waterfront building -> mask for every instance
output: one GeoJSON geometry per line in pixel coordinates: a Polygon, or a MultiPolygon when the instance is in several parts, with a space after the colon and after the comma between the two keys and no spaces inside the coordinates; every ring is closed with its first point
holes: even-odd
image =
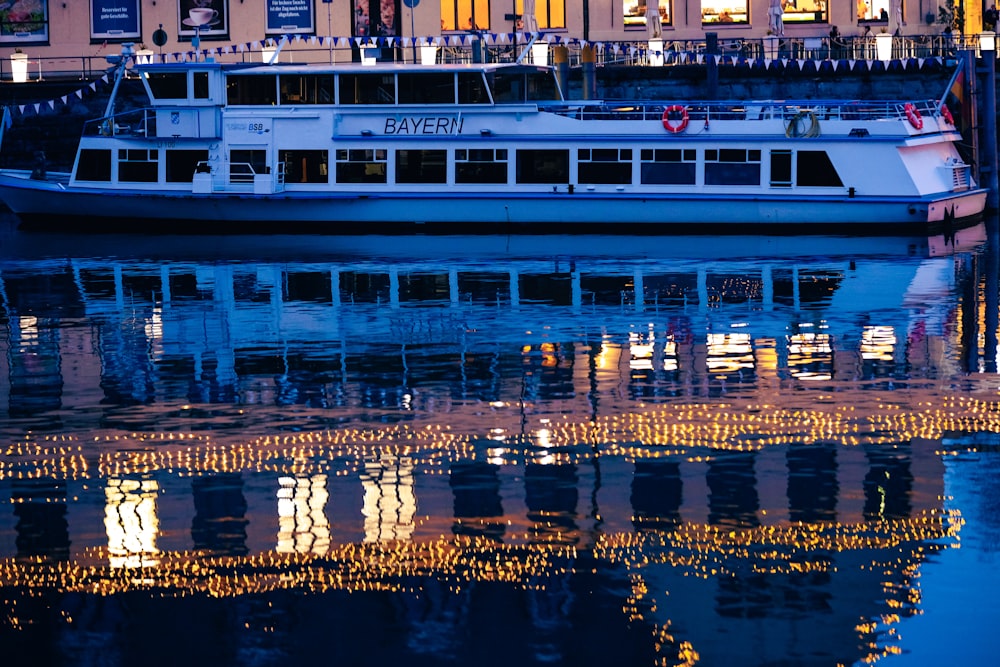
{"type": "MultiPolygon", "coordinates": [[[[380,0],[73,0],[11,0],[0,3],[0,57],[6,72],[9,57],[33,59],[39,70],[64,71],[71,62],[118,53],[117,42],[133,42],[150,55],[189,52],[193,42],[230,54],[247,55],[269,41],[286,38],[290,60],[300,51],[329,52],[340,59],[356,56],[358,40],[372,37],[390,45],[379,53],[382,58],[406,57],[413,38],[435,40],[438,45],[467,45],[475,35],[502,35],[510,42],[539,31],[553,39],[633,43],[662,38],[665,42],[703,40],[707,31],[717,33],[721,39],[762,39],[776,31],[769,0],[446,0],[380,0]]],[[[780,31],[787,38],[827,43],[839,35],[847,39],[886,32],[908,37],[940,35],[948,30],[947,17],[955,16],[950,30],[959,35],[977,35],[982,29],[983,5],[957,0],[797,0],[781,0],[780,31]]],[[[309,59],[307,52],[300,54],[299,61],[309,59]]]]}

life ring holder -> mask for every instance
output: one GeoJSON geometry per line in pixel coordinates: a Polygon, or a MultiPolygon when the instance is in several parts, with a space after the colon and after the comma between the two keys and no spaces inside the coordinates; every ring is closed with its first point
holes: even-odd
{"type": "Polygon", "coordinates": [[[664,129],[671,133],[675,134],[683,132],[687,127],[689,123],[689,116],[687,108],[682,105],[676,104],[668,107],[664,110],[662,117],[662,122],[664,129]],[[678,123],[674,125],[674,119],[670,115],[680,114],[680,118],[678,123]]]}
{"type": "Polygon", "coordinates": [[[923,121],[919,110],[911,103],[906,103],[904,106],[904,113],[911,126],[918,130],[921,130],[923,126],[923,121]]]}
{"type": "Polygon", "coordinates": [[[786,129],[786,137],[792,138],[797,137],[806,137],[810,138],[820,136],[820,128],[819,121],[815,113],[811,111],[804,110],[797,113],[789,119],[786,129]],[[801,124],[807,117],[810,122],[809,127],[804,131],[800,130],[801,124]]]}
{"type": "Polygon", "coordinates": [[[941,105],[941,115],[945,121],[952,125],[955,125],[953,116],[950,110],[947,105],[941,105]]]}

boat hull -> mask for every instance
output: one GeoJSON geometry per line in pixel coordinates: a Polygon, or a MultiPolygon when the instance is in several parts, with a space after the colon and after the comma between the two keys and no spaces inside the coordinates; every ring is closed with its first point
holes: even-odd
{"type": "Polygon", "coordinates": [[[208,194],[174,193],[71,188],[57,183],[32,181],[0,173],[0,196],[25,224],[67,227],[145,228],[162,227],[171,231],[184,227],[222,232],[243,232],[255,227],[285,232],[297,229],[345,234],[419,230],[468,233],[539,232],[587,230],[608,233],[690,233],[705,230],[740,232],[768,229],[812,229],[825,234],[834,228],[875,231],[923,230],[975,222],[981,219],[987,191],[978,189],[931,198],[820,196],[782,196],[687,194],[602,194],[582,192],[467,194],[462,192],[361,194],[357,193],[208,194]]]}

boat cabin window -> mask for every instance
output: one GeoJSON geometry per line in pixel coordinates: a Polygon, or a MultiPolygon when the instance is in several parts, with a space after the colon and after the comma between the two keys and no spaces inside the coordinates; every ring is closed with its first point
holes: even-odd
{"type": "Polygon", "coordinates": [[[118,149],[118,181],[123,182],[158,182],[158,149],[118,149]]]}
{"type": "Polygon", "coordinates": [[[761,150],[734,149],[713,149],[705,151],[705,185],[760,185],[761,159],[761,150]]]}
{"type": "Polygon", "coordinates": [[[504,102],[513,103],[529,101],[556,100],[561,99],[554,78],[548,71],[541,72],[518,70],[498,71],[488,75],[495,102],[500,103],[504,102]]]}
{"type": "Polygon", "coordinates": [[[642,149],[640,153],[640,179],[642,184],[681,185],[696,185],[696,171],[697,151],[692,149],[642,149]]]}
{"type": "Polygon", "coordinates": [[[387,183],[387,151],[383,149],[337,149],[336,154],[336,182],[341,183],[387,183]]]}
{"type": "Polygon", "coordinates": [[[395,88],[395,76],[391,74],[369,73],[362,74],[339,74],[338,79],[338,98],[340,104],[375,104],[388,105],[395,104],[396,99],[395,88]]]}
{"type": "Polygon", "coordinates": [[[453,73],[447,73],[431,72],[429,73],[399,73],[398,78],[398,100],[400,104],[423,104],[434,103],[455,104],[455,78],[453,73]]]}
{"type": "Polygon", "coordinates": [[[209,76],[208,72],[199,72],[197,71],[192,73],[193,95],[194,99],[209,99],[209,76]]]}
{"type": "Polygon", "coordinates": [[[301,150],[279,150],[278,158],[284,165],[285,183],[329,183],[328,154],[327,150],[303,149],[301,150]]]}
{"type": "Polygon", "coordinates": [[[416,150],[409,149],[395,151],[396,163],[396,183],[445,183],[447,175],[447,151],[438,149],[428,150],[416,150]]]}
{"type": "Polygon", "coordinates": [[[792,152],[789,150],[775,150],[770,153],[770,186],[789,187],[792,185],[792,152]]]}
{"type": "Polygon", "coordinates": [[[227,101],[229,105],[274,105],[277,99],[277,75],[230,75],[227,79],[227,101]]]}
{"type": "Polygon", "coordinates": [[[280,75],[280,92],[280,104],[334,104],[334,76],[330,75],[280,75]]]}
{"type": "Polygon", "coordinates": [[[167,150],[165,156],[165,177],[167,182],[179,182],[190,183],[199,163],[208,161],[208,151],[203,149],[195,150],[167,150]]]}
{"type": "Polygon", "coordinates": [[[578,149],[578,183],[585,184],[632,184],[632,149],[578,149]]]}
{"type": "Polygon", "coordinates": [[[479,73],[470,73],[460,72],[458,75],[458,100],[459,104],[488,104],[490,100],[484,77],[479,73]]]}
{"type": "Polygon", "coordinates": [[[187,72],[148,72],[144,73],[152,95],[156,99],[187,99],[187,72]]]}
{"type": "Polygon", "coordinates": [[[564,184],[569,182],[569,151],[562,149],[527,149],[516,151],[516,182],[520,184],[564,184]]]}
{"type": "Polygon", "coordinates": [[[555,79],[553,74],[547,70],[536,72],[528,72],[526,76],[527,86],[527,99],[530,101],[549,101],[561,99],[555,79]]]}
{"type": "Polygon", "coordinates": [[[76,180],[91,181],[102,181],[106,182],[111,180],[111,150],[87,149],[81,149],[79,153],[76,176],[76,180]]]}
{"type": "Polygon", "coordinates": [[[455,151],[455,182],[461,184],[489,183],[496,184],[506,184],[508,179],[508,151],[504,149],[460,149],[455,151]]]}
{"type": "Polygon", "coordinates": [[[797,152],[797,166],[796,173],[797,185],[802,186],[833,187],[842,187],[843,183],[836,170],[825,151],[808,151],[802,150],[797,152]]]}

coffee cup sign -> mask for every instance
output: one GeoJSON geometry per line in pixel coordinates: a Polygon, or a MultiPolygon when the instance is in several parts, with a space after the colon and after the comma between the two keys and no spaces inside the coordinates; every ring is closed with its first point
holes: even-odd
{"type": "Polygon", "coordinates": [[[208,24],[215,20],[218,15],[218,11],[208,8],[194,8],[189,11],[189,16],[192,23],[199,26],[208,24]]]}

